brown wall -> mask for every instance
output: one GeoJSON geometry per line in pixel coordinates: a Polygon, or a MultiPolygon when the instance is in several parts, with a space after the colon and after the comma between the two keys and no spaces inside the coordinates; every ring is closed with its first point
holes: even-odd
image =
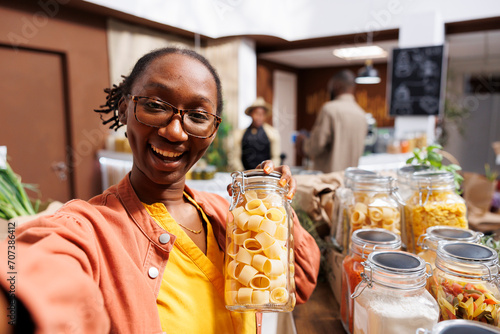
{"type": "MultiPolygon", "coordinates": [[[[0,0],[0,32],[0,43],[15,50],[26,48],[31,51],[58,54],[64,59],[62,71],[65,85],[63,89],[67,125],[65,150],[72,158],[70,162],[70,197],[87,199],[100,192],[100,174],[96,153],[103,145],[107,131],[93,110],[101,105],[105,99],[103,89],[109,85],[108,57],[106,35],[106,21],[104,17],[69,8],[61,3],[68,3],[68,0],[31,2],[27,1],[8,1],[0,0]]],[[[14,153],[27,145],[41,145],[40,138],[19,136],[17,147],[8,147],[8,152],[14,153]]],[[[28,117],[43,117],[49,112],[37,108],[37,101],[33,101],[33,106],[28,117]]],[[[36,169],[38,164],[34,161],[30,168],[36,169]]],[[[2,119],[6,116],[7,110],[2,110],[2,119]]],[[[26,71],[23,67],[19,71],[26,71]]]]}
{"type": "MultiPolygon", "coordinates": [[[[275,70],[279,70],[296,74],[298,73],[296,69],[269,61],[258,59],[257,62],[257,96],[263,97],[267,102],[272,104],[273,100],[273,86],[274,82],[273,77],[273,73],[275,70]]],[[[272,125],[272,115],[269,115],[267,122],[272,125]]]]}

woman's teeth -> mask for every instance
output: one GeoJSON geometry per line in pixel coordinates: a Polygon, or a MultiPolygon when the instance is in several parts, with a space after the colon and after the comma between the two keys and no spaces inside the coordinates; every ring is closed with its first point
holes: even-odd
{"type": "Polygon", "coordinates": [[[163,150],[162,150],[152,145],[151,146],[153,150],[153,151],[162,156],[168,158],[174,158],[179,157],[182,153],[163,150]]]}

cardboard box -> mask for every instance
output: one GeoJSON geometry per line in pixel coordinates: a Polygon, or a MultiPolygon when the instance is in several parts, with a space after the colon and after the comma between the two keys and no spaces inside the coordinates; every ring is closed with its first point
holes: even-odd
{"type": "Polygon", "coordinates": [[[327,252],[327,276],[329,284],[333,292],[336,301],[340,306],[341,294],[342,270],[342,264],[343,260],[346,255],[339,252],[333,248],[329,248],[327,252]]]}

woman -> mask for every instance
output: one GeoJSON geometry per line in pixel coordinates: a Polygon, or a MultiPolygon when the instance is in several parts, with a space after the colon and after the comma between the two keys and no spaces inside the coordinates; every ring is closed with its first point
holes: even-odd
{"type": "MultiPolygon", "coordinates": [[[[127,124],[127,135],[134,156],[132,170],[121,182],[87,202],[79,200],[70,201],[54,215],[38,219],[19,228],[16,238],[16,249],[19,260],[16,270],[21,281],[16,287],[16,296],[40,332],[120,333],[259,333],[261,316],[250,313],[229,312],[224,308],[223,291],[224,279],[222,274],[226,215],[229,203],[217,195],[190,190],[185,184],[185,174],[203,155],[216,134],[222,108],[222,95],[220,81],[216,72],[205,58],[192,51],[167,48],[151,52],[140,59],[130,74],[119,86],[109,90],[106,106],[100,112],[112,116],[103,123],[112,123],[112,129],[127,124]]],[[[303,230],[295,218],[296,270],[297,302],[304,302],[314,290],[319,264],[319,251],[312,238],[303,230]]],[[[293,197],[296,185],[287,166],[275,168],[270,160],[258,166],[268,172],[275,170],[282,172],[282,184],[290,184],[289,198],[293,197]]],[[[3,271],[2,283],[5,290],[9,289],[3,271]]],[[[5,248],[1,253],[5,258],[8,252],[5,248]]]]}

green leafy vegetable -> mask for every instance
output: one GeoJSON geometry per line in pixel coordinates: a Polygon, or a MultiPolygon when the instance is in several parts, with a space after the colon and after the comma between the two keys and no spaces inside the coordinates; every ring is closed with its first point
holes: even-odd
{"type": "Polygon", "coordinates": [[[408,164],[416,164],[430,166],[437,170],[446,171],[452,173],[454,177],[454,181],[457,192],[460,192],[460,187],[464,179],[462,175],[457,172],[461,170],[460,165],[454,164],[443,165],[443,155],[438,152],[444,148],[440,145],[435,145],[430,145],[421,149],[415,148],[413,151],[414,156],[409,158],[406,162],[408,164]]]}
{"type": "Polygon", "coordinates": [[[8,220],[15,217],[25,215],[31,215],[36,214],[40,202],[39,198],[35,203],[35,208],[26,193],[26,189],[37,189],[32,185],[23,184],[20,177],[13,171],[8,163],[6,163],[6,168],[0,168],[0,218],[8,220]]]}

